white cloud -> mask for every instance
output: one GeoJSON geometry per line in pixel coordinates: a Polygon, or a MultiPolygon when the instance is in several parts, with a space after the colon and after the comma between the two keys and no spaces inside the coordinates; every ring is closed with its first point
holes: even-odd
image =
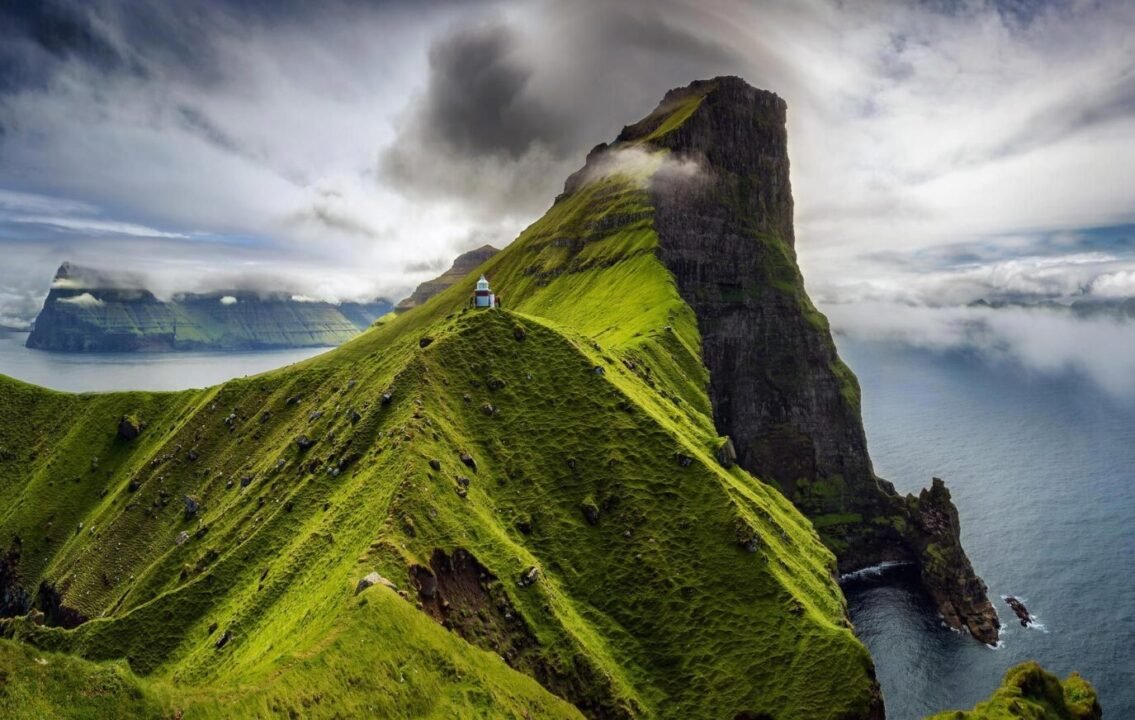
{"type": "Polygon", "coordinates": [[[975,307],[938,308],[882,302],[865,302],[823,307],[836,330],[858,339],[895,342],[936,351],[959,350],[973,351],[992,361],[1013,363],[1030,371],[1046,373],[1076,373],[1088,378],[1108,392],[1125,396],[1135,396],[1135,323],[1110,317],[1079,318],[1069,312],[1032,308],[1006,308],[994,309],[975,307]]]}
{"type": "Polygon", "coordinates": [[[1135,270],[1123,270],[1102,274],[1093,280],[1091,284],[1091,293],[1102,297],[1113,298],[1126,298],[1135,297],[1135,270]]]}
{"type": "Polygon", "coordinates": [[[95,297],[90,293],[85,292],[78,295],[64,298],[59,298],[57,302],[68,304],[72,304],[84,307],[97,307],[105,305],[105,302],[95,297]]]}
{"type": "MultiPolygon", "coordinates": [[[[204,13],[196,56],[210,60],[204,80],[165,55],[115,40],[145,72],[114,74],[73,60],[56,64],[43,86],[4,95],[0,223],[8,221],[0,282],[28,287],[22,276],[47,278],[63,258],[146,269],[158,294],[200,285],[223,289],[221,275],[270,277],[295,293],[327,299],[401,294],[432,272],[403,270],[487,241],[501,246],[541,212],[589,148],[650,111],[666,90],[713,74],[734,73],[787,99],[798,251],[811,290],[828,299],[885,298],[944,305],[1002,293],[1115,296],[1126,292],[1126,256],[1075,260],[1086,253],[1078,232],[1059,234],[1066,260],[1044,260],[1034,246],[1037,233],[1135,221],[1135,46],[1128,41],[1135,24],[1132,3],[1041,3],[1026,22],[983,0],[947,4],[838,0],[493,3],[495,17],[516,31],[505,60],[527,73],[514,102],[533,102],[563,135],[541,132],[519,157],[438,155],[413,167],[421,184],[411,188],[382,173],[381,165],[428,89],[431,47],[453,29],[485,22],[483,6],[337,6],[294,21],[233,22],[222,13],[204,13]],[[923,266],[918,254],[979,242],[997,243],[999,252],[964,263],[923,266]],[[42,227],[43,240],[14,245],[6,238],[31,236],[42,227]]],[[[113,27],[113,7],[101,16],[113,27]]]]}
{"type": "Polygon", "coordinates": [[[238,301],[237,297],[227,295],[222,297],[221,297],[219,301],[221,305],[232,305],[237,303],[238,301]]]}

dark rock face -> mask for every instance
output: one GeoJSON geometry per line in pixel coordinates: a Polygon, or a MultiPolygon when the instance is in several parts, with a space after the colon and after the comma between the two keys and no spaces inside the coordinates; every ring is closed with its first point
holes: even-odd
{"type": "MultiPolygon", "coordinates": [[[[932,488],[925,500],[898,496],[892,485],[874,474],[861,421],[858,382],[838,356],[826,319],[809,301],[796,263],[786,125],[787,104],[775,94],[755,89],[736,77],[722,77],[670,91],[652,114],[622,131],[613,145],[597,147],[588,158],[588,165],[633,142],[669,151],[668,159],[696,167],[695,173],[656,172],[649,187],[661,260],[673,274],[681,297],[694,309],[702,339],[703,359],[711,375],[709,392],[718,433],[730,437],[733,452],[724,454],[761,479],[777,485],[808,517],[838,520],[821,523],[821,536],[837,555],[841,573],[891,560],[920,562],[923,582],[953,627],[966,627],[985,643],[997,640],[997,618],[958,541],[956,512],[945,489],[932,488]]],[[[582,171],[568,181],[567,192],[587,174],[582,171]]]]}
{"type": "Polygon", "coordinates": [[[0,617],[10,617],[24,614],[32,605],[29,593],[20,585],[20,560],[22,549],[22,541],[16,536],[9,547],[0,557],[0,617]]]}
{"type": "Polygon", "coordinates": [[[931,489],[923,489],[916,501],[911,497],[910,541],[917,554],[923,584],[937,603],[943,617],[951,627],[966,628],[976,638],[987,644],[997,643],[1000,622],[988,597],[986,585],[975,573],[969,560],[961,546],[958,513],[942,480],[933,477],[931,489]]]}
{"type": "MultiPolygon", "coordinates": [[[[600,675],[583,657],[565,662],[545,653],[522,615],[515,609],[507,591],[497,577],[464,548],[455,548],[450,555],[440,548],[432,552],[428,566],[414,565],[409,568],[410,585],[416,590],[421,610],[448,629],[473,644],[497,654],[510,666],[530,675],[547,689],[571,702],[587,717],[623,719],[633,716],[614,699],[609,679],[600,675]]],[[[518,584],[524,586],[534,584],[539,574],[535,567],[522,574],[518,584]]]]}
{"type": "Polygon", "coordinates": [[[87,617],[64,602],[63,597],[66,592],[66,587],[57,590],[56,586],[45,581],[40,585],[37,595],[37,602],[45,617],[45,625],[54,626],[70,629],[77,627],[87,621],[87,617]]]}

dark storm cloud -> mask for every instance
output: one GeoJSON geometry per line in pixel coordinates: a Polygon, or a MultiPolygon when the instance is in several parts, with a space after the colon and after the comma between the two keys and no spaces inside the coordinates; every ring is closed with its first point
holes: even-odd
{"type": "Polygon", "coordinates": [[[379,170],[395,187],[412,197],[452,200],[472,207],[475,214],[533,216],[557,194],[565,176],[580,165],[587,150],[601,140],[610,140],[622,125],[648,113],[667,89],[702,76],[738,71],[742,56],[734,49],[665,16],[666,6],[638,1],[617,4],[598,2],[538,5],[534,16],[499,18],[487,23],[481,18],[461,19],[431,44],[425,88],[402,116],[398,138],[382,156],[379,170]]]}
{"type": "Polygon", "coordinates": [[[561,138],[563,121],[543,106],[541,99],[528,93],[533,68],[521,57],[518,38],[512,29],[500,23],[460,28],[434,45],[429,54],[430,75],[428,89],[418,111],[418,119],[426,142],[441,142],[449,149],[476,157],[501,154],[517,159],[536,143],[557,146],[561,138]]]}

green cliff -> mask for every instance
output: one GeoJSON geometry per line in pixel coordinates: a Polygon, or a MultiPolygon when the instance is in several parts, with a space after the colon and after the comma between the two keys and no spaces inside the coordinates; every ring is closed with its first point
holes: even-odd
{"type": "Polygon", "coordinates": [[[296,299],[288,292],[221,291],[203,294],[183,293],[163,302],[139,283],[65,262],[56,273],[52,286],[26,343],[29,348],[68,352],[154,352],[210,350],[248,350],[339,345],[353,337],[393,307],[386,300],[336,304],[296,299]]]}
{"type": "Polygon", "coordinates": [[[988,701],[981,703],[972,710],[945,712],[934,716],[928,720],[1099,720],[1102,716],[1102,710],[1092,686],[1075,672],[1062,682],[1033,662],[1027,662],[1008,670],[1001,686],[988,701]]]}
{"type": "MultiPolygon", "coordinates": [[[[68,395],[0,378],[0,617],[0,709],[16,713],[33,701],[47,714],[111,716],[117,706],[166,717],[402,717],[882,719],[883,707],[870,656],[854,634],[836,578],[838,560],[814,525],[777,487],[750,473],[718,430],[700,317],[666,259],[657,224],[657,178],[676,192],[707,169],[685,168],[656,143],[694,118],[701,100],[678,106],[625,155],[598,150],[544,217],[479,268],[509,300],[508,311],[467,309],[475,277],[464,277],[415,309],[391,317],[334,351],[292,367],[201,391],[68,395]]],[[[934,489],[925,504],[940,510],[949,501],[934,489]]]]}

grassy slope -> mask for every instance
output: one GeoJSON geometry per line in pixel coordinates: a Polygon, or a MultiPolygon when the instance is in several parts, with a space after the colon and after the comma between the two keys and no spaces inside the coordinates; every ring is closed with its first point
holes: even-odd
{"type": "MultiPolygon", "coordinates": [[[[425,564],[434,549],[466,548],[490,569],[538,641],[538,651],[514,661],[521,670],[590,679],[573,699],[612,711],[671,717],[761,711],[792,717],[831,717],[862,711],[870,701],[869,658],[846,624],[843,601],[831,577],[833,560],[808,523],[779,494],[738,470],[718,467],[695,320],[654,255],[648,208],[634,182],[599,181],[558,206],[486,267],[516,312],[461,313],[470,280],[330,354],[290,369],[200,392],[163,395],[54,396],[38,410],[34,436],[53,443],[64,432],[73,439],[53,450],[5,463],[6,490],[21,506],[5,519],[0,543],[21,535],[28,577],[52,579],[67,603],[93,619],[74,631],[19,629],[37,644],[98,659],[127,658],[135,670],[188,687],[265,686],[265,702],[294,707],[304,693],[327,693],[341,674],[336,666],[366,667],[327,639],[366,632],[350,597],[354,581],[373,567],[405,587],[409,563],[425,564]],[[114,440],[115,419],[133,412],[151,425],[134,445],[114,440]],[[604,236],[600,222],[607,213],[644,215],[636,228],[604,236]],[[304,685],[264,682],[304,659],[318,666],[303,673],[304,685]],[[512,580],[529,565],[541,568],[541,581],[522,590],[512,580]],[[199,517],[186,521],[180,499],[189,493],[203,502],[199,517]],[[581,510],[586,502],[604,508],[598,527],[588,525],[581,510]],[[475,475],[459,464],[457,450],[468,449],[480,463],[475,475]],[[468,499],[457,496],[454,477],[473,475],[468,499]],[[292,442],[302,432],[319,441],[305,453],[292,442]],[[212,643],[228,627],[235,639],[219,653],[212,643]],[[754,555],[740,548],[739,533],[761,543],[754,555]],[[49,519],[64,532],[36,540],[49,519]],[[389,387],[396,399],[385,407],[377,399],[389,387]],[[423,333],[437,338],[426,350],[417,346],[423,333]],[[58,479],[73,473],[88,479],[66,485],[58,479]],[[346,472],[328,472],[356,453],[346,472]],[[442,460],[442,472],[430,472],[429,458],[442,460]],[[174,538],[185,529],[191,538],[179,547],[174,538]],[[98,473],[85,468],[98,455],[98,473]],[[490,376],[505,385],[490,391],[490,376]]],[[[32,406],[39,391],[5,382],[3,393],[32,406]]],[[[370,633],[375,661],[393,652],[388,640],[370,633]]],[[[20,423],[0,433],[5,445],[19,442],[20,423]]],[[[495,686],[485,680],[492,704],[511,680],[495,686]]],[[[500,673],[521,677],[498,660],[500,673]]]]}
{"type": "Polygon", "coordinates": [[[1092,720],[1101,716],[1095,692],[1091,685],[1075,672],[1062,682],[1033,662],[1027,662],[1013,668],[1008,671],[1001,686],[988,701],[981,703],[971,711],[950,711],[933,716],[930,720],[1092,720]]]}
{"type": "Polygon", "coordinates": [[[781,495],[740,470],[719,467],[696,320],[657,258],[649,208],[637,178],[606,178],[565,197],[512,245],[483,266],[510,311],[463,312],[472,278],[334,351],[294,367],[199,392],[65,396],[0,379],[0,494],[0,549],[22,537],[21,570],[29,587],[50,579],[67,604],[93,619],[71,632],[9,620],[7,632],[47,650],[65,651],[98,661],[126,658],[154,703],[195,716],[317,715],[573,717],[577,712],[529,679],[536,675],[583,707],[647,717],[729,717],[742,712],[806,718],[862,716],[872,699],[869,658],[846,624],[844,602],[832,575],[834,560],[811,526],[781,495]],[[354,598],[355,581],[374,568],[407,589],[408,567],[460,548],[470,551],[496,578],[491,588],[528,631],[501,633],[493,608],[459,608],[465,641],[389,590],[377,586],[354,598]],[[116,418],[129,412],[150,425],[133,444],[114,439],[116,418]],[[191,494],[203,507],[192,520],[183,513],[182,496],[191,494]],[[529,566],[540,569],[537,583],[523,588],[515,581],[529,566]],[[476,457],[476,472],[460,463],[460,450],[476,457]],[[468,498],[459,497],[457,476],[469,477],[468,498]],[[294,441],[302,433],[317,442],[305,452],[294,441]],[[601,512],[595,526],[582,513],[591,505],[601,512]],[[233,638],[220,650],[214,644],[226,629],[233,638]]]}

